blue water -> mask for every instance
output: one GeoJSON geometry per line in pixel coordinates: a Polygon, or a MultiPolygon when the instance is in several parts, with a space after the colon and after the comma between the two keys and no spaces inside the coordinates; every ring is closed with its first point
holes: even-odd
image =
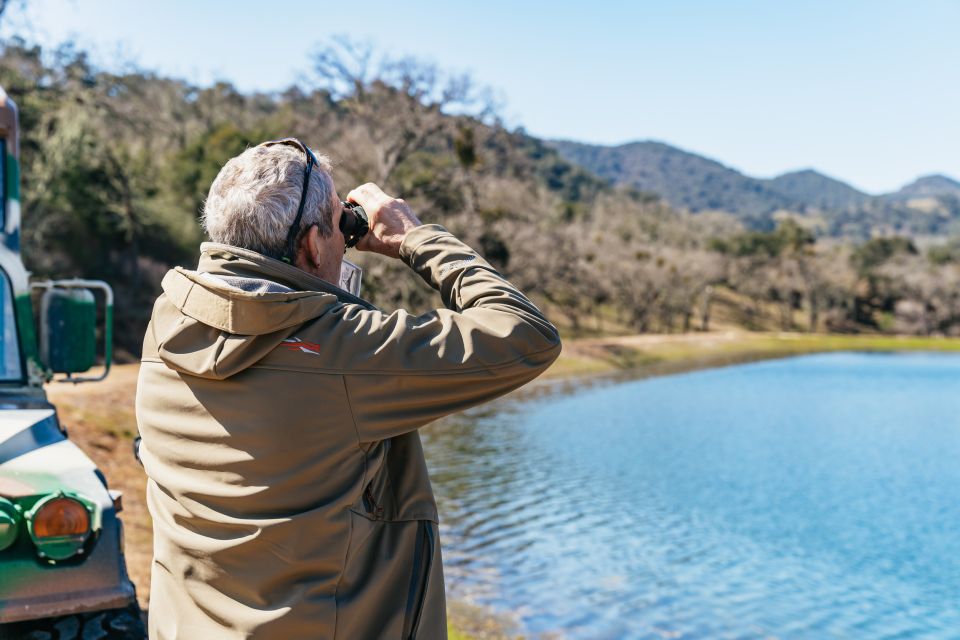
{"type": "Polygon", "coordinates": [[[425,444],[440,505],[448,588],[452,598],[469,600],[514,615],[527,635],[552,633],[569,638],[960,638],[960,356],[932,354],[876,355],[844,353],[793,358],[599,387],[518,404],[508,404],[439,423],[425,431],[425,444]]]}

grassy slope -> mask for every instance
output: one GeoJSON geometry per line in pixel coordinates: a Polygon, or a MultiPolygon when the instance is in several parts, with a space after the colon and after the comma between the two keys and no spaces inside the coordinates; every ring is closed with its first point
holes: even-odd
{"type": "MultiPolygon", "coordinates": [[[[846,350],[867,351],[900,351],[915,350],[960,351],[960,339],[758,333],[726,331],[718,333],[631,336],[567,341],[562,355],[546,375],[553,378],[593,375],[629,370],[637,375],[656,375],[760,359],[815,352],[846,350]]],[[[138,365],[118,365],[105,382],[78,385],[52,384],[48,386],[48,396],[57,406],[61,420],[68,428],[71,437],[104,471],[112,487],[124,491],[125,544],[128,566],[143,606],[147,605],[149,597],[149,574],[152,551],[151,526],[145,503],[145,476],[132,454],[131,445],[136,429],[134,402],[138,365]]],[[[450,637],[456,640],[507,638],[506,625],[477,609],[457,603],[450,603],[451,623],[457,632],[450,637]]]]}

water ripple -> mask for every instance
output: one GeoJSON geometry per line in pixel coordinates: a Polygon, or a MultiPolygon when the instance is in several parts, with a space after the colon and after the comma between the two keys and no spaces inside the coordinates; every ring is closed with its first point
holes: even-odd
{"type": "Polygon", "coordinates": [[[424,442],[441,512],[441,528],[448,587],[453,594],[519,614],[529,636],[552,632],[571,639],[626,638],[960,638],[960,464],[960,357],[838,354],[794,359],[589,389],[569,396],[549,396],[524,405],[508,404],[439,422],[424,431],[424,442]]]}

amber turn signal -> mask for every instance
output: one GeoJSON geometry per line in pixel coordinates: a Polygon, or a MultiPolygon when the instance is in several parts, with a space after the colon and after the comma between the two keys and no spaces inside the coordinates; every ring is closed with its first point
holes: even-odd
{"type": "Polygon", "coordinates": [[[90,530],[90,518],[86,507],[77,501],[66,497],[61,497],[49,501],[33,515],[32,524],[34,538],[45,538],[69,536],[83,536],[90,530]]]}

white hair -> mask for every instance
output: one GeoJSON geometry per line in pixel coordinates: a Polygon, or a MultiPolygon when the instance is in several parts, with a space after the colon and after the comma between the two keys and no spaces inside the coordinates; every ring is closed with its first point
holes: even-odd
{"type": "MultiPolygon", "coordinates": [[[[203,208],[201,223],[212,241],[248,249],[278,259],[283,257],[287,250],[286,237],[295,218],[302,191],[306,159],[303,151],[291,145],[277,145],[251,147],[225,164],[211,186],[203,208]]],[[[300,226],[301,234],[316,224],[325,238],[332,234],[333,198],[334,189],[330,171],[330,161],[325,155],[316,155],[318,163],[312,171],[300,226]]]]}

